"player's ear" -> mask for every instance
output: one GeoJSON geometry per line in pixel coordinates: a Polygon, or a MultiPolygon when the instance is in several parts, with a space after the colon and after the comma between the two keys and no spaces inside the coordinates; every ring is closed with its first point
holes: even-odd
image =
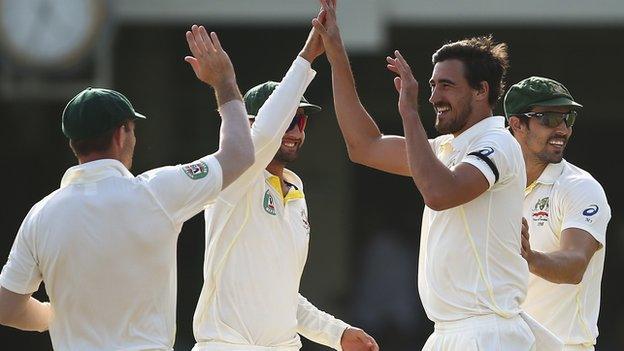
{"type": "Polygon", "coordinates": [[[475,89],[475,97],[479,100],[486,100],[486,102],[489,98],[489,92],[490,88],[489,85],[487,81],[481,81],[477,89],[475,89]]]}
{"type": "Polygon", "coordinates": [[[526,127],[519,117],[515,116],[510,116],[509,118],[509,122],[510,130],[513,132],[511,133],[515,135],[518,133],[522,133],[524,132],[526,127]]]}
{"type": "Polygon", "coordinates": [[[129,127],[124,123],[114,129],[111,140],[111,145],[115,150],[119,150],[123,149],[126,140],[125,135],[126,131],[126,127],[127,129],[129,127]]]}

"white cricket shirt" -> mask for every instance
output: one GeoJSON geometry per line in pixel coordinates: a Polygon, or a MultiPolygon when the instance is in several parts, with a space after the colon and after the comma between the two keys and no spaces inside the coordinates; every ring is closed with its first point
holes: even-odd
{"type": "Polygon", "coordinates": [[[35,293],[43,280],[54,313],[49,329],[53,347],[57,350],[172,350],[175,335],[176,293],[176,244],[183,222],[199,212],[218,195],[222,185],[222,170],[215,157],[207,156],[190,164],[158,168],[135,177],[118,160],[106,159],[89,162],[69,168],[63,177],[60,188],[33,206],[20,227],[7,262],[0,275],[0,286],[19,294],[35,293]]]}
{"type": "Polygon", "coordinates": [[[301,344],[298,332],[314,341],[339,349],[342,333],[348,325],[317,309],[298,293],[300,280],[307,257],[310,228],[302,181],[292,172],[284,170],[284,178],[292,186],[287,194],[283,195],[279,178],[264,170],[280,147],[282,138],[296,111],[303,93],[315,74],[306,60],[298,57],[280,84],[260,110],[252,127],[252,137],[256,151],[255,163],[247,172],[221,193],[215,203],[206,208],[206,246],[204,270],[204,282],[194,318],[194,332],[197,343],[194,350],[228,349],[223,345],[231,345],[231,350],[245,350],[249,346],[289,349],[299,349],[301,344]]]}
{"type": "Polygon", "coordinates": [[[504,117],[496,116],[482,120],[455,138],[451,135],[444,135],[432,140],[431,145],[438,158],[450,169],[463,162],[468,163],[478,168],[487,179],[490,185],[489,189],[472,201],[447,210],[437,211],[425,207],[422,224],[419,259],[418,280],[419,293],[429,319],[435,322],[455,321],[473,316],[496,313],[507,318],[520,312],[520,304],[525,298],[528,276],[528,265],[521,255],[521,235],[522,197],[526,182],[525,167],[520,146],[505,128],[504,117]]]}
{"type": "Polygon", "coordinates": [[[525,190],[524,215],[529,225],[531,249],[543,252],[551,252],[560,249],[561,231],[570,228],[583,229],[597,240],[601,246],[594,254],[589,263],[581,282],[577,284],[555,284],[530,273],[528,295],[522,307],[537,320],[563,340],[565,344],[590,346],[595,344],[598,335],[597,322],[599,313],[601,281],[605,257],[606,229],[611,216],[611,211],[603,188],[589,173],[563,160],[559,163],[548,165],[537,180],[525,190]]]}

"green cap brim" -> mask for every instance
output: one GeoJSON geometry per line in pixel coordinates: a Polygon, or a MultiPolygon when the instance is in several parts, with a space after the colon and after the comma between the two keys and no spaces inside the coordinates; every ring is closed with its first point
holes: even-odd
{"type": "MultiPolygon", "coordinates": [[[[315,114],[323,110],[320,106],[304,102],[301,102],[298,107],[303,108],[306,114],[315,114]]],[[[249,120],[250,119],[254,119],[257,117],[254,115],[248,115],[249,120]]]]}
{"type": "Polygon", "coordinates": [[[558,98],[542,101],[530,105],[527,107],[542,106],[561,106],[572,107],[576,109],[579,109],[584,107],[580,104],[572,100],[565,97],[558,97],[558,98]]]}
{"type": "Polygon", "coordinates": [[[300,108],[303,108],[307,115],[308,114],[314,114],[319,112],[323,109],[320,106],[304,102],[301,102],[299,105],[300,108]]]}
{"type": "Polygon", "coordinates": [[[134,114],[137,119],[146,119],[146,116],[142,114],[135,111],[134,114]]]}

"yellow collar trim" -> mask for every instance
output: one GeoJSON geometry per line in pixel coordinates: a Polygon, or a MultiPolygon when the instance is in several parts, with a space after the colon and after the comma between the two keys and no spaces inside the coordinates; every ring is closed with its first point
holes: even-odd
{"type": "Polygon", "coordinates": [[[531,193],[538,184],[538,182],[537,180],[525,188],[525,196],[526,196],[531,193]]]}
{"type": "Polygon", "coordinates": [[[275,190],[285,202],[290,200],[301,199],[305,197],[302,191],[292,186],[285,197],[282,190],[280,178],[274,175],[272,175],[267,178],[268,182],[275,190]]]}

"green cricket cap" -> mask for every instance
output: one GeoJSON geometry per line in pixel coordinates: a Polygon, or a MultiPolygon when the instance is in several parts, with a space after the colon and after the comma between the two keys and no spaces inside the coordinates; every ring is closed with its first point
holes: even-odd
{"type": "Polygon", "coordinates": [[[504,109],[507,120],[511,115],[526,113],[534,106],[566,106],[576,110],[584,107],[575,101],[568,90],[563,84],[551,79],[542,77],[532,76],[521,81],[513,85],[506,94],[504,100],[504,109]]]}
{"type": "MultiPolygon", "coordinates": [[[[251,118],[255,117],[262,106],[273,92],[279,84],[279,83],[272,81],[268,81],[252,88],[245,93],[244,100],[246,109],[251,118]]],[[[307,115],[316,113],[322,110],[321,106],[309,103],[306,98],[302,96],[299,107],[303,108],[307,115]]]]}
{"type": "Polygon", "coordinates": [[[108,89],[89,87],[79,93],[69,101],[64,110],[62,116],[62,130],[66,137],[72,140],[81,140],[99,136],[117,127],[123,122],[127,120],[139,119],[145,119],[145,116],[136,112],[128,99],[122,94],[116,91],[108,89]]]}

